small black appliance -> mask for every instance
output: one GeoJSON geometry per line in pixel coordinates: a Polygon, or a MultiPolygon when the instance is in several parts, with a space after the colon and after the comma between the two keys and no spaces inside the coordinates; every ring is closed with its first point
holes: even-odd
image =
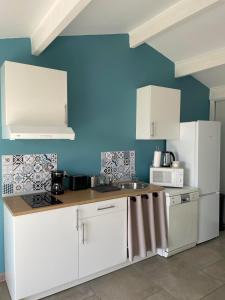
{"type": "Polygon", "coordinates": [[[84,189],[86,189],[90,187],[90,178],[89,176],[81,175],[70,175],[69,178],[69,189],[73,191],[84,189]]]}
{"type": "Polygon", "coordinates": [[[59,195],[64,193],[63,180],[64,182],[64,171],[58,170],[51,172],[51,193],[55,195],[59,195]]]}

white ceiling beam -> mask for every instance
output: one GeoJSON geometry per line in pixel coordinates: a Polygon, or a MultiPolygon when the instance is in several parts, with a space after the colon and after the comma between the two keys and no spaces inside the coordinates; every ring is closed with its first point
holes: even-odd
{"type": "Polygon", "coordinates": [[[134,48],[142,44],[154,36],[167,29],[179,23],[212,5],[220,1],[221,0],[180,0],[175,4],[171,6],[167,9],[163,11],[159,14],[137,27],[133,30],[129,32],[129,36],[130,48],[134,48]]]}
{"type": "Polygon", "coordinates": [[[220,66],[225,64],[225,48],[222,48],[207,52],[200,55],[180,61],[175,62],[175,77],[177,78],[192,74],[212,68],[220,66]]]}
{"type": "Polygon", "coordinates": [[[74,18],[78,16],[78,14],[93,0],[56,0],[54,4],[47,13],[41,21],[31,36],[32,54],[34,55],[38,55],[43,52],[56,37],[65,29],[74,18]]]}
{"type": "Polygon", "coordinates": [[[209,97],[211,101],[214,101],[225,100],[225,85],[220,85],[222,86],[218,86],[210,88],[210,97],[209,97]]]}

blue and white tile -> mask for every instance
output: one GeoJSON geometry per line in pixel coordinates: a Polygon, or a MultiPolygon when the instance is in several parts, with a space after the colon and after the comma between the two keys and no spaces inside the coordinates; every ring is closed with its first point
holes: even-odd
{"type": "Polygon", "coordinates": [[[17,164],[18,165],[23,164],[23,155],[13,155],[13,165],[17,164]]]}
{"type": "Polygon", "coordinates": [[[26,174],[32,174],[34,170],[34,167],[32,163],[28,162],[26,162],[25,164],[24,162],[23,169],[23,173],[26,174]]]}
{"type": "Polygon", "coordinates": [[[3,186],[3,195],[13,194],[13,183],[4,183],[3,186]]]}
{"type": "Polygon", "coordinates": [[[3,195],[7,195],[27,193],[32,193],[36,191],[44,191],[46,186],[48,186],[50,190],[51,180],[51,171],[57,169],[57,154],[27,154],[23,155],[6,155],[2,156],[2,191],[3,195]]]}
{"type": "Polygon", "coordinates": [[[2,158],[2,165],[5,166],[12,166],[13,164],[13,155],[3,155],[2,158]]]}
{"type": "Polygon", "coordinates": [[[13,175],[11,174],[3,174],[3,183],[6,184],[13,184],[13,175]]]}
{"type": "Polygon", "coordinates": [[[13,184],[13,188],[14,194],[22,194],[24,191],[23,186],[23,182],[19,183],[15,183],[13,184]]]}
{"type": "Polygon", "coordinates": [[[26,180],[23,185],[24,192],[27,193],[32,193],[33,191],[33,181],[29,180],[26,180]]]}
{"type": "Polygon", "coordinates": [[[101,155],[101,174],[106,175],[112,175],[113,179],[116,180],[130,179],[134,174],[135,176],[135,151],[131,150],[133,151],[124,151],[102,152],[101,155]]]}

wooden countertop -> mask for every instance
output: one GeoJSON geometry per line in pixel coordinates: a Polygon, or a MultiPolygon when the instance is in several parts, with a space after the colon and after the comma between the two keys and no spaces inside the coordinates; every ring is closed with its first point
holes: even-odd
{"type": "Polygon", "coordinates": [[[110,192],[103,193],[97,192],[91,189],[87,189],[78,191],[65,191],[64,195],[60,195],[54,196],[63,202],[62,204],[55,205],[42,207],[38,208],[32,208],[25,202],[21,196],[4,197],[3,200],[4,202],[11,212],[13,216],[18,216],[32,213],[41,212],[53,209],[57,209],[70,206],[86,204],[96,202],[112,199],[118,198],[138,195],[147,193],[158,192],[164,190],[164,188],[158,186],[152,185],[147,186],[149,187],[139,190],[122,190],[110,192]]]}

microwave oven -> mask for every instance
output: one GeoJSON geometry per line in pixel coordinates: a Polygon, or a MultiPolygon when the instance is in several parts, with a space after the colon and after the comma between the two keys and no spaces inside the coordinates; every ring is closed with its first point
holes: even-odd
{"type": "Polygon", "coordinates": [[[172,168],[162,167],[157,168],[151,167],[150,170],[150,182],[151,184],[160,185],[166,187],[179,187],[179,188],[183,187],[184,181],[184,169],[182,168],[172,168]]]}

